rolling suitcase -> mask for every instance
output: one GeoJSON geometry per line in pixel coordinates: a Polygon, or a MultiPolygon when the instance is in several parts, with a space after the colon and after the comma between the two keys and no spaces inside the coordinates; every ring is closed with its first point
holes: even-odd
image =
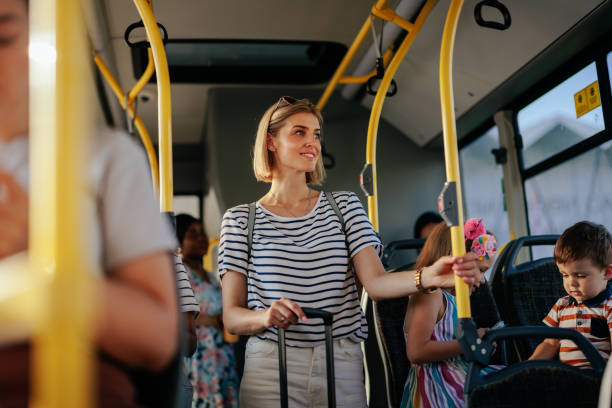
{"type": "MultiPolygon", "coordinates": [[[[331,313],[316,309],[308,308],[301,308],[308,318],[321,318],[325,324],[326,346],[326,363],[327,379],[328,401],[328,407],[335,408],[335,390],[333,348],[333,338],[332,334],[333,316],[331,313]]],[[[281,408],[288,408],[288,398],[287,375],[286,355],[285,334],[285,330],[279,327],[278,332],[280,386],[281,408]]]]}

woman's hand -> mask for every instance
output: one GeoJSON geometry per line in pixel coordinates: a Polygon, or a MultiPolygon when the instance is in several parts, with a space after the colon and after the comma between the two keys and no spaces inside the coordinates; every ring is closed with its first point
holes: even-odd
{"type": "Polygon", "coordinates": [[[302,309],[294,302],[287,298],[284,297],[279,300],[273,302],[270,307],[265,312],[263,316],[264,320],[263,323],[266,328],[274,326],[278,326],[280,328],[287,329],[289,326],[297,323],[299,318],[303,321],[307,320],[306,316],[302,309]]]}
{"type": "Polygon", "coordinates": [[[446,256],[440,258],[432,265],[423,269],[422,278],[423,287],[427,288],[436,287],[454,287],[455,284],[454,279],[455,274],[461,278],[468,285],[477,287],[484,282],[483,276],[478,267],[475,254],[468,253],[462,257],[446,256]]]}
{"type": "Polygon", "coordinates": [[[28,195],[14,179],[10,174],[0,172],[0,226],[0,259],[4,258],[22,251],[26,250],[28,245],[28,195]]]}

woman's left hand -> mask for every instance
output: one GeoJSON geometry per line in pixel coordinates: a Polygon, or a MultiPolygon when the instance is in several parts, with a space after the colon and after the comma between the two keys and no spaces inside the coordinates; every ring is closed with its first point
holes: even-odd
{"type": "Polygon", "coordinates": [[[476,261],[476,257],[473,253],[468,253],[462,257],[446,256],[440,258],[432,265],[423,269],[422,278],[423,287],[427,288],[436,287],[454,287],[455,284],[454,279],[455,274],[461,278],[467,284],[471,286],[477,287],[485,281],[476,261]]]}

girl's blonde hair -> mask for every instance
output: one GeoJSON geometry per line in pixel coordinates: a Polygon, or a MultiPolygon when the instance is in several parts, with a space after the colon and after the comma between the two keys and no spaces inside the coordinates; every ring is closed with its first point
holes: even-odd
{"type": "Polygon", "coordinates": [[[452,247],[450,231],[450,227],[444,222],[439,222],[434,228],[428,237],[417,259],[415,269],[430,266],[443,256],[451,255],[452,251],[452,247]]]}
{"type": "MultiPolygon", "coordinates": [[[[272,182],[272,172],[274,161],[274,156],[272,152],[268,150],[268,134],[275,136],[278,134],[278,130],[283,126],[285,120],[296,113],[305,112],[313,114],[318,120],[320,128],[323,124],[323,118],[318,108],[307,99],[297,99],[286,97],[282,97],[274,104],[268,108],[260,120],[258,127],[253,150],[253,168],[257,181],[272,182]]],[[[319,155],[314,171],[306,173],[306,183],[321,185],[325,177],[325,171],[322,159],[322,155],[319,155]]]]}

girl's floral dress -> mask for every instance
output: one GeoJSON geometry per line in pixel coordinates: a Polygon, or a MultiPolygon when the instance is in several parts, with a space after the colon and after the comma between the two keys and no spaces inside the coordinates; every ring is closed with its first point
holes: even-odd
{"type": "MultiPolygon", "coordinates": [[[[185,359],[188,372],[188,377],[194,388],[193,402],[192,407],[197,408],[222,408],[238,406],[238,380],[235,365],[235,359],[232,345],[224,341],[222,329],[211,326],[196,326],[197,349],[191,358],[185,359]]],[[[217,284],[206,282],[185,264],[195,296],[199,303],[201,314],[210,315],[221,315],[222,307],[221,289],[217,284]]]]}

